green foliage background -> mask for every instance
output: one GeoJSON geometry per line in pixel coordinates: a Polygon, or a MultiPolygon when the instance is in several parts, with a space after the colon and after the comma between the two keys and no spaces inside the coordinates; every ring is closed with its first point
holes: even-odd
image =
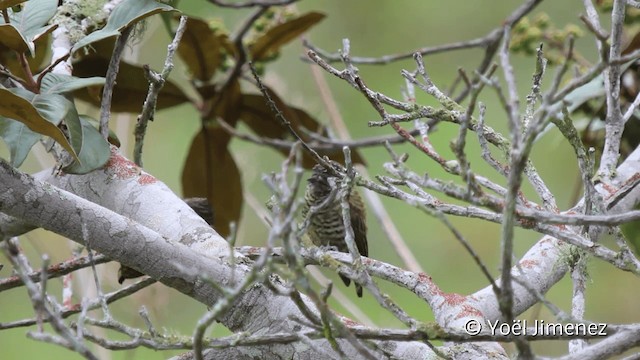
{"type": "MultiPolygon", "coordinates": [[[[317,46],[330,51],[338,51],[343,38],[350,38],[353,56],[378,56],[480,37],[499,25],[520,3],[506,0],[457,1],[305,0],[296,5],[301,12],[314,10],[326,13],[328,17],[306,35],[317,46]]],[[[437,221],[401,202],[384,198],[384,203],[398,228],[425,270],[444,291],[467,294],[486,286],[486,281],[467,253],[437,221]]],[[[179,193],[182,167],[192,138],[199,128],[198,114],[187,104],[158,113],[149,128],[143,157],[145,169],[179,193]]],[[[620,272],[608,264],[593,260],[588,265],[590,279],[587,292],[587,318],[592,321],[627,323],[640,321],[636,300],[640,294],[637,277],[620,272]]],[[[204,306],[160,285],[155,285],[130,299],[113,305],[116,317],[141,327],[145,326],[137,314],[140,305],[145,303],[155,324],[172,332],[190,335],[196,320],[207,310],[204,306]]],[[[311,76],[308,64],[300,60],[302,46],[296,42],[285,48],[278,60],[268,65],[265,80],[289,103],[305,109],[322,122],[328,122],[327,112],[311,76]]],[[[562,209],[571,207],[578,178],[573,152],[557,133],[551,132],[539,142],[533,153],[534,162],[562,209]]],[[[260,179],[261,174],[277,169],[282,158],[276,151],[234,140],[231,148],[242,173],[246,191],[264,203],[270,195],[260,179]]],[[[389,128],[367,128],[366,121],[379,119],[365,99],[344,82],[326,75],[327,80],[353,138],[392,134],[389,128]]],[[[0,332],[0,348],[4,359],[30,358],[73,359],[80,357],[62,348],[26,339],[24,328],[0,332]]],[[[455,223],[496,276],[499,264],[499,225],[463,218],[452,218],[455,223]]],[[[436,84],[446,89],[461,67],[469,71],[477,66],[482,55],[480,50],[463,50],[425,58],[427,69],[436,84]]],[[[412,61],[403,61],[384,66],[359,66],[361,76],[370,87],[399,99],[404,82],[399,70],[415,68],[412,61]]],[[[155,16],[141,38],[143,48],[136,62],[160,69],[170,39],[155,16]]],[[[27,254],[50,253],[53,261],[69,258],[68,241],[39,229],[21,238],[27,254]]],[[[250,12],[243,10],[219,9],[202,0],[181,1],[179,8],[187,14],[221,18],[230,30],[250,12]]],[[[0,293],[0,323],[32,316],[33,312],[24,288],[0,293]]],[[[559,28],[567,22],[579,23],[578,16],[583,9],[579,1],[547,1],[532,13],[546,11],[559,28]]],[[[263,245],[267,231],[250,207],[245,205],[238,240],[239,245],[263,245]]],[[[375,221],[369,220],[370,257],[402,266],[400,260],[375,221]]],[[[381,282],[380,286],[412,315],[421,320],[433,320],[428,307],[409,293],[381,282]]],[[[345,291],[378,326],[401,326],[390,313],[381,311],[370,295],[356,300],[352,291],[345,291]]],[[[432,177],[449,177],[408,145],[393,146],[397,151],[410,153],[409,166],[419,172],[428,172],[432,177]]],[[[481,100],[487,104],[487,124],[506,133],[505,116],[492,91],[485,91],[481,100]]],[[[161,352],[140,349],[130,351],[98,353],[102,359],[161,359],[183,351],[161,352]]],[[[513,56],[521,94],[527,94],[535,59],[521,56],[513,56]]],[[[457,128],[444,124],[430,137],[433,144],[444,157],[452,158],[448,142],[457,134],[457,128]]],[[[470,133],[468,138],[471,163],[477,172],[501,183],[506,182],[480,160],[474,134],[470,133]]],[[[114,121],[113,126],[123,142],[126,153],[130,156],[133,143],[131,136],[135,115],[114,121]]],[[[547,295],[550,299],[566,311],[570,310],[571,282],[565,279],[547,295]]],[[[382,164],[389,159],[385,149],[369,148],[363,150],[371,174],[383,173],[382,164]]],[[[532,232],[517,230],[516,256],[521,256],[541,236],[532,232]]],[[[533,347],[543,355],[566,353],[566,343],[557,342],[537,343],[533,347]]],[[[116,267],[112,264],[99,266],[104,270],[106,292],[118,288],[115,278],[116,267]]],[[[588,37],[578,41],[578,47],[589,60],[596,59],[595,42],[588,37]]],[[[536,307],[520,318],[553,320],[547,311],[536,307]]],[[[21,170],[31,173],[41,168],[37,159],[32,153],[21,170]]],[[[170,77],[179,84],[185,84],[184,67],[179,64],[170,77]]],[[[56,280],[49,282],[52,293],[59,296],[62,282],[56,280]]],[[[434,100],[419,93],[418,103],[436,105],[434,100]]],[[[1,277],[9,276],[11,270],[4,259],[0,259],[5,266],[0,272],[1,277]]],[[[211,335],[227,334],[221,325],[217,325],[211,335]]],[[[0,156],[8,158],[6,147],[0,142],[0,156]]],[[[537,201],[528,185],[525,193],[537,201]]],[[[32,256],[32,266],[38,266],[39,260],[32,256]]],[[[334,304],[337,310],[344,311],[340,304],[334,304]]],[[[340,282],[335,282],[339,289],[345,290],[340,282]]],[[[324,272],[336,281],[337,276],[324,272]]]]}

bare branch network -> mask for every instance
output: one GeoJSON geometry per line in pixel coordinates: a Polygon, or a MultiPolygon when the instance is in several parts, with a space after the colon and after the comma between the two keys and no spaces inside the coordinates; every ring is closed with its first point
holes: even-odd
{"type": "MultiPolygon", "coordinates": [[[[150,87],[135,130],[134,164],[114,145],[107,165],[83,175],[66,174],[59,166],[29,176],[0,159],[0,244],[11,274],[0,279],[0,294],[24,286],[34,315],[20,320],[0,320],[0,330],[28,328],[28,338],[69,349],[88,359],[98,359],[100,349],[125,350],[142,347],[158,350],[185,350],[180,359],[263,358],[268,359],[388,359],[443,358],[447,359],[510,358],[509,350],[526,360],[536,356],[532,343],[542,340],[566,341],[569,347],[561,359],[602,359],[625,353],[640,344],[640,323],[601,325],[586,317],[587,259],[603,262],[622,272],[640,276],[640,262],[621,233],[618,226],[640,221],[640,148],[621,156],[622,135],[640,101],[640,94],[631,102],[621,101],[621,78],[628,65],[640,57],[639,48],[623,49],[625,10],[639,5],[634,1],[614,0],[609,14],[612,29],[606,29],[593,3],[585,0],[582,19],[595,42],[598,62],[578,67],[573,37],[569,36],[554,72],[540,44],[530,62],[534,69],[528,93],[522,98],[517,89],[511,48],[517,25],[543,1],[526,0],[498,27],[477,39],[371,58],[352,56],[350,40],[344,39],[339,54],[331,54],[305,40],[307,63],[347,85],[366,100],[379,117],[367,125],[391,128],[387,136],[351,139],[338,113],[330,119],[334,127],[345,129],[337,136],[307,132],[292,125],[251,60],[243,38],[269,6],[290,6],[297,1],[209,1],[217,6],[254,9],[231,41],[241,49],[220,88],[229,92],[238,76],[255,86],[288,133],[289,138],[271,138],[243,132],[221,119],[216,123],[234,138],[289,152],[280,169],[262,178],[273,195],[266,211],[254,201],[254,208],[268,225],[263,247],[235,246],[235,238],[225,239],[167,186],[141,168],[144,138],[156,111],[159,94],[174,65],[173,58],[188,20],[182,17],[170,43],[162,72],[145,69],[150,87]],[[423,269],[381,205],[380,197],[392,197],[441,222],[472,257],[487,286],[465,295],[449,293],[423,269]],[[208,308],[189,334],[179,335],[153,322],[145,306],[138,311],[144,327],[133,326],[113,314],[111,306],[157,282],[174,289],[208,308]],[[573,148],[584,196],[563,212],[530,155],[544,132],[559,132],[573,148]],[[356,186],[366,188],[372,211],[404,263],[394,265],[360,255],[351,223],[349,199],[356,186]],[[572,93],[600,78],[604,91],[604,140],[601,155],[585,144],[573,121],[572,93]],[[363,287],[381,309],[393,315],[404,327],[392,328],[376,325],[336,288],[308,265],[327,267],[363,287]],[[484,50],[479,66],[470,73],[461,69],[453,87],[447,91],[433,81],[423,57],[475,47],[484,50]],[[451,220],[455,216],[500,224],[500,272],[498,277],[451,220]],[[68,238],[85,248],[66,261],[52,265],[48,254],[29,260],[17,237],[40,227],[68,238]],[[339,201],[348,253],[309,245],[307,234],[312,219],[334,200],[339,201]],[[367,85],[371,80],[360,75],[357,66],[387,64],[413,58],[412,68],[401,71],[406,96],[399,100],[367,85]],[[305,153],[331,173],[331,199],[311,209],[301,220],[305,153]],[[147,276],[113,292],[105,292],[98,266],[112,260],[147,276]],[[415,318],[377,284],[381,280],[408,291],[426,304],[435,321],[428,323],[415,318]],[[389,158],[383,172],[354,166],[353,152],[360,147],[386,148],[389,158]],[[458,180],[450,181],[419,172],[392,146],[397,143],[411,144],[429,167],[438,167],[458,180]],[[448,158],[432,143],[438,123],[451,123],[459,129],[450,146],[455,158],[448,158]],[[489,119],[482,95],[492,91],[500,101],[509,132],[504,134],[489,126],[501,120],[489,119]],[[569,273],[572,284],[571,309],[563,309],[544,295],[569,273]],[[560,328],[527,323],[518,317],[538,303],[547,308],[560,328]],[[515,257],[516,227],[539,234],[539,240],[520,258],[515,257]],[[501,180],[491,181],[492,174],[479,174],[468,158],[477,152],[501,180]],[[234,333],[221,338],[207,335],[216,321],[234,333]],[[340,150],[346,162],[337,166],[319,152],[340,150]],[[357,317],[352,319],[337,312],[329,303],[333,296],[357,317]],[[436,100],[437,107],[417,103],[416,90],[436,100]],[[63,294],[55,294],[47,283],[62,277],[63,294]],[[614,234],[616,246],[606,246],[599,241],[605,234],[614,234]],[[88,269],[89,281],[77,284],[82,269],[88,269]],[[528,182],[536,196],[528,197],[521,189],[528,182]],[[93,296],[80,292],[79,287],[96,289],[93,296]]],[[[133,25],[120,28],[101,101],[100,132],[107,139],[118,65],[133,25]]],[[[73,43],[63,25],[58,23],[51,44],[54,56],[50,67],[57,74],[71,75],[73,43]]],[[[317,81],[325,106],[336,107],[322,80],[317,81]]],[[[48,147],[62,163],[69,155],[60,146],[48,147]]],[[[122,1],[111,1],[103,9],[106,17],[122,1]]]]}

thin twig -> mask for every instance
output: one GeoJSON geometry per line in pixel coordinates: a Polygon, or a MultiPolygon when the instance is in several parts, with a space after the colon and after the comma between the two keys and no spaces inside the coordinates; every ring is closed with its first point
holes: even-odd
{"type": "Polygon", "coordinates": [[[100,125],[99,130],[102,136],[105,140],[108,139],[109,131],[109,126],[108,126],[111,114],[112,97],[117,75],[119,70],[120,60],[129,37],[133,30],[134,26],[128,26],[121,32],[116,41],[105,78],[105,83],[103,91],[100,109],[100,125]]]}
{"type": "Polygon", "coordinates": [[[179,43],[186,29],[187,17],[181,15],[180,20],[173,39],[167,48],[167,54],[165,60],[163,69],[161,73],[156,73],[147,66],[144,66],[146,76],[149,83],[149,88],[141,113],[138,117],[135,132],[134,161],[138,166],[142,167],[142,150],[148,122],[154,119],[158,95],[174,66],[173,59],[179,43]]]}

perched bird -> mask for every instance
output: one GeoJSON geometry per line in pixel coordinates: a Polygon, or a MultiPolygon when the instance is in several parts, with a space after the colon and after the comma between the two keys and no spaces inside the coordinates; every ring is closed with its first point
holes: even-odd
{"type": "MultiPolygon", "coordinates": [[[[329,204],[312,214],[307,232],[310,239],[313,244],[320,247],[335,247],[338,251],[349,253],[345,237],[346,233],[342,213],[341,201],[337,192],[329,204]]],[[[317,164],[313,167],[311,176],[308,180],[302,212],[305,219],[311,208],[319,206],[330,196],[332,188],[329,182],[329,178],[334,178],[339,185],[337,178],[321,165],[317,164]]],[[[357,191],[352,190],[348,199],[350,207],[350,218],[355,240],[359,253],[364,256],[368,256],[367,231],[365,207],[361,197],[357,191]]],[[[355,284],[357,296],[362,298],[362,286],[355,284]]],[[[345,285],[349,286],[351,281],[347,276],[340,275],[345,285]]]]}

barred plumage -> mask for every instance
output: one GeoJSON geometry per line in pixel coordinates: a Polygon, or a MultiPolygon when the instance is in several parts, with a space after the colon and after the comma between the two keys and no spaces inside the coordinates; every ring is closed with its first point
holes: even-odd
{"type": "MultiPolygon", "coordinates": [[[[342,209],[339,197],[337,193],[332,202],[311,216],[308,232],[309,238],[314,245],[335,247],[339,251],[349,253],[345,238],[345,229],[342,214],[342,209]]],[[[315,165],[312,175],[308,181],[308,185],[305,194],[305,203],[301,211],[305,219],[310,208],[319,206],[330,196],[331,188],[328,179],[334,177],[321,165],[315,165]]],[[[368,256],[367,231],[365,206],[358,192],[354,188],[349,195],[350,217],[356,245],[361,255],[368,256]]],[[[355,284],[358,297],[362,297],[362,286],[355,284]]],[[[350,279],[341,275],[343,282],[349,287],[350,279]]]]}

